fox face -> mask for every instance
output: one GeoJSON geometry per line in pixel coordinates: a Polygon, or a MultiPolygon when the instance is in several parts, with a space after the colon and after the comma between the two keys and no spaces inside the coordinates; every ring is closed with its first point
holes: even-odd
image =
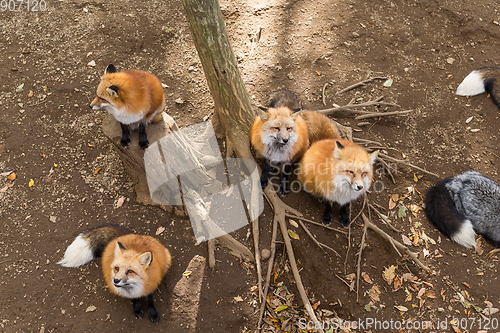
{"type": "Polygon", "coordinates": [[[378,150],[370,154],[366,153],[355,152],[345,148],[339,141],[335,141],[336,146],[333,154],[336,164],[336,176],[333,177],[333,186],[335,189],[332,194],[336,197],[334,201],[335,201],[342,205],[356,199],[360,196],[370,187],[373,176],[373,164],[378,154],[378,150]]]}
{"type": "Polygon", "coordinates": [[[261,115],[262,123],[261,139],[264,146],[264,150],[263,155],[272,161],[281,162],[288,162],[293,154],[293,147],[299,138],[297,132],[296,120],[300,113],[293,114],[289,108],[283,107],[278,108],[270,108],[266,114],[261,115]]]}
{"type": "Polygon", "coordinates": [[[111,279],[115,292],[120,296],[134,299],[143,296],[145,283],[147,283],[147,274],[146,272],[152,261],[152,253],[149,251],[142,253],[138,253],[132,250],[126,250],[120,242],[117,242],[114,253],[115,259],[111,265],[111,279]]]}
{"type": "Polygon", "coordinates": [[[126,94],[123,86],[127,84],[126,76],[121,72],[117,72],[116,68],[112,65],[109,65],[106,69],[96,92],[96,96],[89,106],[94,110],[105,110],[111,114],[121,123],[126,125],[135,124],[144,118],[144,110],[133,111],[128,108],[125,102],[129,97],[126,94]]]}

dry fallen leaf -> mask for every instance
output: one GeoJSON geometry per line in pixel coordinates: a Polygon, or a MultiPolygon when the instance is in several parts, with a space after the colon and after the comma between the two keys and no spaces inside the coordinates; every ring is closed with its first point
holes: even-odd
{"type": "Polygon", "coordinates": [[[29,187],[32,187],[34,185],[34,181],[35,180],[31,179],[29,181],[29,185],[28,183],[29,187]]]}
{"type": "Polygon", "coordinates": [[[297,222],[293,221],[295,220],[289,219],[289,223],[296,228],[298,228],[298,226],[297,222]]]}
{"type": "Polygon", "coordinates": [[[93,173],[98,174],[101,169],[101,167],[98,167],[95,171],[95,172],[93,173]]]}
{"type": "Polygon", "coordinates": [[[243,302],[244,301],[240,296],[236,296],[235,298],[234,296],[234,300],[237,302],[243,302]]]}
{"type": "Polygon", "coordinates": [[[402,234],[402,236],[401,234],[402,238],[403,244],[408,245],[412,245],[412,243],[410,239],[405,235],[402,234]]]}
{"type": "MultiPolygon", "coordinates": [[[[280,306],[276,307],[275,311],[278,312],[279,312],[288,308],[288,305],[278,305],[280,306]]],[[[314,310],[314,305],[313,308],[314,310]]],[[[243,301],[242,299],[241,301],[243,301]]]]}
{"type": "Polygon", "coordinates": [[[5,192],[10,188],[14,186],[14,184],[11,184],[4,187],[5,188],[0,189],[0,193],[5,192]]]}
{"type": "Polygon", "coordinates": [[[402,285],[402,279],[398,276],[397,275],[394,279],[394,291],[396,291],[400,289],[402,285]]]}
{"type": "Polygon", "coordinates": [[[384,280],[390,285],[395,277],[395,274],[396,266],[392,265],[388,268],[385,268],[382,275],[383,275],[384,280]]]}
{"type": "Polygon", "coordinates": [[[86,312],[92,312],[96,310],[97,308],[94,306],[93,305],[89,306],[86,310],[86,312]]]}
{"type": "Polygon", "coordinates": [[[14,181],[16,179],[16,175],[15,172],[12,172],[7,178],[12,181],[14,181]]]}
{"type": "Polygon", "coordinates": [[[117,208],[123,207],[122,206],[125,200],[125,196],[124,198],[123,196],[119,198],[116,205],[116,209],[117,208]]]}
{"type": "Polygon", "coordinates": [[[321,302],[319,301],[317,302],[316,303],[312,305],[312,307],[315,311],[317,309],[321,302]]]}
{"type": "Polygon", "coordinates": [[[408,308],[407,308],[403,306],[395,306],[395,308],[402,312],[404,312],[408,311],[408,308]]]}
{"type": "Polygon", "coordinates": [[[368,284],[373,284],[373,283],[372,279],[368,276],[369,275],[363,272],[362,275],[363,278],[365,282],[370,283],[368,284]]]}
{"type": "Polygon", "coordinates": [[[185,273],[184,271],[182,275],[186,277],[190,276],[192,272],[190,271],[185,271],[185,273]]]}
{"type": "Polygon", "coordinates": [[[158,235],[159,235],[165,231],[165,227],[161,226],[159,227],[158,228],[155,234],[158,235]]]}
{"type": "Polygon", "coordinates": [[[299,234],[297,234],[293,231],[289,229],[288,230],[288,234],[291,238],[299,240],[300,239],[298,235],[299,234]]]}
{"type": "Polygon", "coordinates": [[[376,302],[380,302],[380,295],[381,293],[378,287],[379,286],[373,285],[371,289],[368,290],[368,295],[372,300],[372,301],[376,302]]]}

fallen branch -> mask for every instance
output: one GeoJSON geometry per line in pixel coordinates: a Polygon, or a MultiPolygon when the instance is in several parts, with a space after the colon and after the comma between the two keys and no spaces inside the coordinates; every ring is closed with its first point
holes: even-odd
{"type": "Polygon", "coordinates": [[[299,220],[299,224],[301,225],[304,230],[313,241],[326,253],[327,252],[323,249],[326,248],[330,250],[340,257],[340,254],[332,248],[318,241],[316,238],[309,230],[301,220],[299,220]]]}
{"type": "Polygon", "coordinates": [[[322,90],[322,101],[324,106],[326,106],[326,100],[325,91],[328,84],[329,83],[325,83],[322,90]]]}
{"type": "Polygon", "coordinates": [[[404,160],[400,160],[392,157],[388,155],[381,153],[379,153],[378,156],[379,157],[384,159],[387,160],[405,165],[409,167],[413,168],[425,173],[436,177],[439,178],[439,175],[436,174],[416,166],[409,163],[404,160]]]}
{"type": "Polygon", "coordinates": [[[406,111],[402,111],[382,112],[376,112],[360,115],[355,117],[356,120],[360,120],[370,118],[386,116],[405,115],[409,113],[415,111],[413,110],[404,110],[406,111]]]}
{"type": "Polygon", "coordinates": [[[285,215],[290,218],[295,218],[309,223],[312,224],[325,228],[329,230],[332,230],[343,234],[346,235],[347,233],[346,231],[328,226],[325,225],[321,223],[316,222],[306,218],[292,215],[288,214],[285,215]]]}
{"type": "Polygon", "coordinates": [[[365,80],[359,82],[345,88],[340,91],[337,92],[337,95],[339,95],[343,93],[353,89],[359,86],[363,86],[367,83],[371,82],[375,80],[386,80],[389,78],[387,77],[372,77],[374,78],[369,78],[365,80]]]}
{"type": "Polygon", "coordinates": [[[383,102],[374,100],[375,101],[369,101],[364,103],[354,104],[348,104],[343,106],[326,109],[316,111],[319,112],[323,113],[326,115],[332,114],[338,112],[344,112],[365,113],[371,113],[370,111],[356,110],[358,108],[377,105],[381,105],[394,106],[399,107],[399,105],[394,103],[383,102]]]}
{"type": "Polygon", "coordinates": [[[402,231],[397,229],[390,223],[389,224],[389,219],[382,217],[386,215],[384,214],[383,214],[378,210],[371,204],[369,202],[369,208],[374,210],[393,231],[400,233],[402,233],[402,231]]]}
{"type": "MultiPolygon", "coordinates": [[[[362,252],[365,246],[366,237],[368,225],[369,224],[365,223],[362,237],[358,254],[357,272],[356,291],[356,296],[357,296],[356,300],[358,303],[359,299],[359,282],[361,270],[361,264],[362,252]]],[[[364,214],[363,213],[363,218],[365,218],[364,214]]]]}
{"type": "Polygon", "coordinates": [[[364,222],[366,226],[376,232],[392,244],[398,249],[405,253],[419,266],[426,271],[430,273],[432,273],[431,272],[430,268],[426,266],[421,262],[418,259],[415,254],[410,251],[406,246],[400,243],[386,233],[371,222],[370,221],[363,213],[362,216],[364,222]]]}

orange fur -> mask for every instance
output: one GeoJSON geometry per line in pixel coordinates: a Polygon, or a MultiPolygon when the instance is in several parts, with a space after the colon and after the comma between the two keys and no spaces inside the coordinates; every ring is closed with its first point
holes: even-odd
{"type": "Polygon", "coordinates": [[[112,270],[117,266],[121,272],[126,275],[128,271],[133,271],[137,278],[141,279],[143,283],[143,291],[141,296],[146,296],[154,292],[158,287],[171,265],[171,257],[170,253],[159,241],[152,237],[143,235],[129,234],[119,237],[111,241],[106,247],[102,256],[102,267],[105,281],[109,289],[114,293],[118,295],[123,296],[116,292],[112,279],[112,270]],[[140,263],[141,255],[147,252],[152,252],[152,261],[148,266],[140,263]],[[117,242],[121,243],[125,249],[116,254],[117,242]]]}
{"type": "Polygon", "coordinates": [[[369,188],[373,178],[373,164],[377,156],[378,151],[369,154],[364,148],[346,139],[328,139],[318,141],[312,144],[303,157],[299,165],[298,172],[298,179],[303,185],[306,191],[332,202],[336,202],[343,205],[355,199],[369,188]],[[362,191],[352,189],[357,186],[363,186],[362,191]],[[343,149],[337,147],[336,140],[342,145],[343,149]]]}
{"type": "Polygon", "coordinates": [[[276,108],[269,108],[266,114],[256,117],[251,130],[251,142],[256,151],[263,157],[274,162],[291,162],[301,157],[309,146],[308,131],[306,123],[300,114],[292,114],[291,110],[287,107],[280,107],[276,108]],[[279,154],[273,151],[269,152],[269,146],[274,144],[278,145],[278,136],[287,139],[289,147],[283,154],[279,154]]]}
{"type": "Polygon", "coordinates": [[[319,112],[313,111],[303,111],[301,115],[304,119],[307,125],[308,129],[309,141],[311,144],[319,140],[335,138],[340,138],[337,126],[325,115],[319,112]]]}
{"type": "MultiPolygon", "coordinates": [[[[153,74],[134,69],[120,72],[106,73],[101,77],[101,81],[97,89],[96,96],[90,106],[93,107],[98,107],[104,104],[110,104],[127,115],[140,117],[140,122],[146,123],[154,123],[161,120],[161,113],[166,103],[162,85],[159,79],[153,74]],[[108,92],[108,88],[113,85],[118,87],[118,96],[113,96],[108,92]]],[[[128,125],[135,122],[128,122],[115,116],[119,122],[128,125]]]]}

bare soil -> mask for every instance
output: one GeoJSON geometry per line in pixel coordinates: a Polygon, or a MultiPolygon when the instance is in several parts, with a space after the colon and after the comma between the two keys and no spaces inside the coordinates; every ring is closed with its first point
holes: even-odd
{"type": "MultiPolygon", "coordinates": [[[[0,107],[0,173],[14,171],[16,180],[0,177],[0,212],[2,227],[0,234],[0,331],[5,332],[187,332],[190,328],[200,332],[253,332],[257,323],[256,271],[223,250],[217,251],[217,271],[205,270],[199,299],[183,310],[172,306],[173,291],[193,256],[207,256],[206,244],[196,246],[189,220],[171,216],[158,208],[137,204],[129,176],[100,128],[105,115],[88,108],[104,68],[111,62],[119,69],[135,68],[152,72],[166,85],[167,111],[183,127],[202,121],[211,115],[213,106],[180,1],[47,1],[45,12],[0,11],[0,107]],[[106,290],[98,261],[73,270],[56,265],[72,238],[88,228],[109,222],[122,224],[138,233],[153,235],[160,226],[167,229],[157,236],[173,255],[173,267],[154,297],[162,318],[159,326],[133,316],[130,301],[116,297],[106,290]],[[195,319],[195,324],[171,319],[180,313],[195,319]],[[122,208],[115,207],[121,196],[127,198],[122,208]]],[[[400,107],[380,107],[379,111],[414,110],[409,116],[355,120],[353,113],[334,114],[336,121],[353,127],[355,136],[380,142],[390,155],[407,160],[444,178],[468,170],[476,170],[498,181],[497,167],[500,160],[498,109],[486,95],[469,98],[455,96],[455,88],[470,71],[486,65],[500,65],[500,7],[487,0],[346,1],[236,1],[220,2],[228,32],[248,91],[257,104],[265,104],[270,92],[282,86],[297,92],[305,108],[317,110],[354,102],[359,103],[381,96],[400,107]],[[342,94],[336,92],[369,76],[392,77],[393,85],[384,88],[382,79],[342,94]],[[326,85],[325,106],[321,93],[326,85]]],[[[394,184],[378,164],[377,189],[368,195],[369,201],[381,205],[400,233],[394,232],[372,213],[372,220],[398,241],[407,235],[414,244],[408,247],[437,273],[429,276],[408,259],[401,260],[393,246],[369,230],[360,268],[371,279],[361,278],[358,302],[349,286],[356,264],[363,227],[359,218],[351,227],[349,237],[320,227],[308,226],[320,241],[334,248],[340,254],[323,253],[301,229],[290,226],[301,238],[293,243],[303,282],[321,318],[397,320],[450,320],[454,317],[468,320],[467,332],[485,329],[486,318],[498,318],[498,314],[482,315],[472,306],[499,308],[498,254],[487,255],[494,247],[482,240],[482,254],[460,247],[439,234],[430,224],[421,209],[421,195],[439,179],[399,165],[394,184]],[[389,211],[389,194],[404,196],[410,186],[417,190],[401,203],[417,211],[398,218],[401,202],[389,211]],[[400,287],[385,282],[382,272],[394,264],[398,278],[409,272],[417,278],[412,282],[403,279],[400,287]],[[482,327],[472,321],[466,318],[483,319],[482,327]],[[436,241],[436,245],[422,239],[424,234],[436,241]],[[381,293],[374,296],[374,285],[381,293]]],[[[278,244],[278,262],[275,286],[281,282],[293,293],[296,310],[271,311],[280,328],[284,319],[294,317],[286,331],[296,332],[302,308],[282,245],[278,244]]],[[[320,222],[323,204],[304,193],[291,193],[284,201],[304,213],[307,218],[320,222]]],[[[261,220],[261,247],[269,248],[272,211],[267,206],[261,220]]],[[[232,235],[252,249],[247,227],[232,235]]],[[[362,203],[352,204],[352,217],[358,214],[362,203]]],[[[276,327],[266,324],[266,330],[279,331],[276,327]]]]}

